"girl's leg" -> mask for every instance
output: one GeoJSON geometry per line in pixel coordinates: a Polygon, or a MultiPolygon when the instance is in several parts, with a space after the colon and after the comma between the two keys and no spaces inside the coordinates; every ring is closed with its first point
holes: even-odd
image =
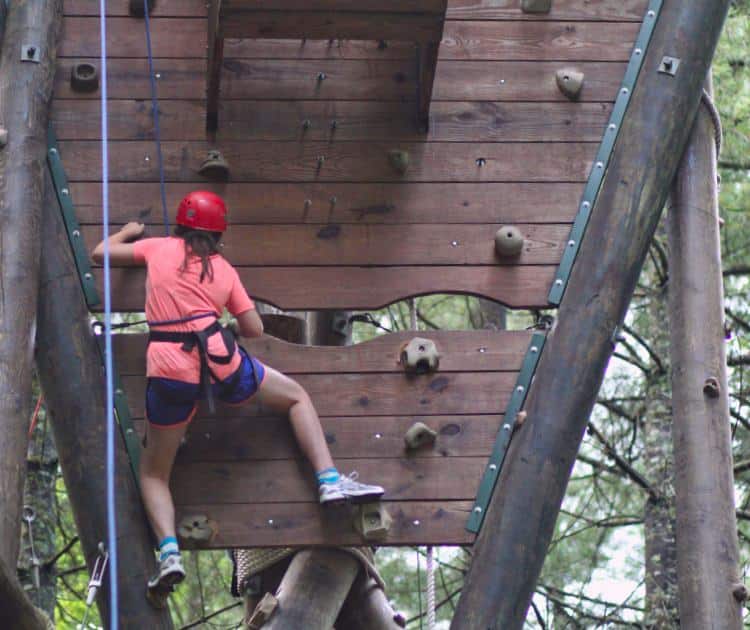
{"type": "Polygon", "coordinates": [[[146,445],[140,458],[140,483],[143,502],[151,525],[159,541],[176,534],[174,505],[169,487],[169,480],[176,453],[189,424],[187,422],[172,428],[155,428],[147,422],[146,445]]]}
{"type": "Polygon", "coordinates": [[[297,442],[316,472],[334,467],[328,446],[317,413],[307,392],[295,381],[272,368],[265,365],[265,375],[256,397],[262,404],[279,413],[288,413],[297,442]]]}

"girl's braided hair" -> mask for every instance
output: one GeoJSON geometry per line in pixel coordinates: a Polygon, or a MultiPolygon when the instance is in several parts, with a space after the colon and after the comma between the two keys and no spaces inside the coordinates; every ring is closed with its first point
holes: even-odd
{"type": "Polygon", "coordinates": [[[200,283],[206,278],[213,282],[213,269],[210,257],[220,253],[218,247],[219,242],[222,236],[222,232],[214,232],[202,230],[195,230],[185,226],[180,225],[176,225],[174,229],[174,235],[183,239],[185,246],[185,256],[182,264],[180,268],[180,272],[184,273],[187,269],[189,262],[191,256],[199,257],[201,261],[201,266],[200,283]]]}

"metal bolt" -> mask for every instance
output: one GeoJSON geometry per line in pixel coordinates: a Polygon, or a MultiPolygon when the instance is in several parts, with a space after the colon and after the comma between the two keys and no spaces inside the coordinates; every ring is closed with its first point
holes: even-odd
{"type": "Polygon", "coordinates": [[[415,526],[419,526],[420,525],[420,521],[417,519],[416,518],[413,522],[414,527],[415,526]]]}
{"type": "Polygon", "coordinates": [[[49,153],[53,155],[56,155],[58,153],[57,149],[53,147],[54,148],[50,148],[49,153]]]}
{"type": "Polygon", "coordinates": [[[73,237],[77,238],[80,237],[80,231],[78,230],[74,230],[72,233],[73,237]]]}
{"type": "Polygon", "coordinates": [[[481,514],[483,510],[482,509],[482,508],[478,506],[474,508],[474,513],[479,514],[481,514]]]}
{"type": "Polygon", "coordinates": [[[584,203],[583,201],[582,207],[585,209],[589,209],[591,204],[587,201],[585,201],[584,203]]]}
{"type": "Polygon", "coordinates": [[[382,438],[382,434],[380,433],[376,433],[375,436],[376,439],[380,439],[382,438]]]}
{"type": "Polygon", "coordinates": [[[634,52],[634,53],[636,56],[640,56],[642,53],[642,49],[638,48],[636,48],[634,52]]]}
{"type": "Polygon", "coordinates": [[[504,83],[505,85],[505,79],[501,79],[499,82],[499,84],[503,85],[504,83]]]}
{"type": "Polygon", "coordinates": [[[487,351],[488,350],[484,347],[480,347],[478,350],[479,353],[486,353],[487,351]]]}
{"type": "Polygon", "coordinates": [[[329,202],[331,206],[335,206],[337,203],[337,197],[335,196],[331,196],[329,200],[329,202]]]}
{"type": "Polygon", "coordinates": [[[516,392],[518,393],[522,393],[526,390],[525,389],[524,387],[519,385],[516,389],[516,392]]]}
{"type": "Polygon", "coordinates": [[[157,80],[161,78],[161,73],[157,73],[159,72],[155,73],[155,77],[157,80]]]}
{"type": "Polygon", "coordinates": [[[84,274],[84,278],[87,280],[91,280],[92,278],[92,274],[88,272],[84,274]]]}
{"type": "Polygon", "coordinates": [[[484,166],[486,163],[486,159],[483,157],[481,157],[476,159],[476,165],[480,167],[484,166]]]}
{"type": "Polygon", "coordinates": [[[308,130],[311,126],[311,122],[309,119],[305,119],[302,124],[302,128],[305,130],[308,130]]]}
{"type": "Polygon", "coordinates": [[[323,72],[319,72],[317,76],[317,80],[320,82],[321,82],[327,78],[327,75],[323,72]]]}
{"type": "Polygon", "coordinates": [[[272,519],[268,519],[268,523],[271,527],[274,523],[274,520],[272,519]]]}
{"type": "Polygon", "coordinates": [[[332,119],[330,126],[332,131],[334,131],[337,129],[338,125],[337,121],[334,119],[333,121],[332,119]]]}
{"type": "Polygon", "coordinates": [[[625,87],[621,89],[621,93],[624,95],[630,94],[629,93],[629,89],[625,87]]]}
{"type": "Polygon", "coordinates": [[[310,199],[305,199],[304,201],[304,205],[305,209],[307,209],[311,206],[312,202],[310,199]]]}
{"type": "Polygon", "coordinates": [[[576,243],[574,240],[569,240],[568,242],[568,246],[571,247],[575,247],[576,243]]]}
{"type": "Polygon", "coordinates": [[[609,130],[611,131],[615,131],[617,128],[616,124],[613,123],[609,125],[609,130]]]}
{"type": "Polygon", "coordinates": [[[115,391],[115,394],[119,396],[123,395],[124,393],[122,389],[121,388],[117,388],[115,391]]]}
{"type": "Polygon", "coordinates": [[[533,354],[539,353],[538,352],[538,348],[537,346],[533,346],[530,348],[530,352],[533,354]]]}
{"type": "Polygon", "coordinates": [[[144,158],[146,162],[149,162],[150,161],[150,157],[149,156],[145,156],[145,158],[144,158]]]}
{"type": "Polygon", "coordinates": [[[503,426],[503,430],[506,431],[506,432],[511,430],[511,425],[509,424],[504,424],[503,426]]]}
{"type": "Polygon", "coordinates": [[[495,464],[490,464],[489,469],[494,472],[495,471],[497,470],[497,465],[495,464]]]}
{"type": "Polygon", "coordinates": [[[604,164],[602,163],[604,162],[597,162],[596,164],[596,168],[599,169],[603,169],[604,164]]]}
{"type": "Polygon", "coordinates": [[[647,16],[650,18],[654,18],[655,16],[655,12],[653,10],[649,10],[651,11],[648,11],[647,16]]]}
{"type": "Polygon", "coordinates": [[[557,279],[555,282],[556,287],[557,286],[561,286],[563,285],[563,281],[561,279],[557,279]]]}
{"type": "Polygon", "coordinates": [[[69,193],[69,189],[67,188],[63,188],[61,191],[62,194],[67,196],[69,193]]]}
{"type": "Polygon", "coordinates": [[[451,241],[451,246],[453,247],[457,247],[459,244],[459,242],[455,240],[451,241]]]}

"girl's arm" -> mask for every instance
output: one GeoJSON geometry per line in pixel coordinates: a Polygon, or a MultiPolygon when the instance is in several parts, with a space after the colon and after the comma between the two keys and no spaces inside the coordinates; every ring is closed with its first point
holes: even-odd
{"type": "Polygon", "coordinates": [[[239,314],[236,317],[240,332],[243,337],[249,338],[260,337],[264,331],[263,323],[256,309],[250,309],[239,314]]]}
{"type": "MultiPolygon", "coordinates": [[[[117,265],[140,265],[134,258],[132,242],[142,237],[145,229],[144,223],[130,222],[123,226],[120,231],[108,237],[110,258],[111,263],[117,265]]],[[[104,240],[93,249],[91,256],[95,263],[100,264],[104,262],[104,240]]]]}

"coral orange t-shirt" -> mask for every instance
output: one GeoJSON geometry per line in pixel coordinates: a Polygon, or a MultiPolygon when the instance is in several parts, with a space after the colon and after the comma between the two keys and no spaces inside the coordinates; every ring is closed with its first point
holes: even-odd
{"type": "MultiPolygon", "coordinates": [[[[210,257],[214,278],[205,277],[200,283],[201,263],[199,256],[191,256],[185,270],[181,271],[185,258],[185,245],[183,239],[176,237],[140,239],[134,243],[134,258],[137,263],[145,263],[147,269],[145,315],[148,321],[166,321],[186,318],[205,313],[214,313],[218,318],[226,307],[231,314],[236,316],[255,307],[254,303],[245,290],[236,271],[219,253],[210,257]]],[[[197,347],[190,352],[183,351],[181,343],[151,342],[147,354],[147,376],[168,378],[193,383],[200,383],[200,361],[197,347]]],[[[188,322],[155,327],[154,330],[186,332],[204,329],[214,322],[209,317],[188,322]]],[[[240,353],[236,353],[231,362],[225,365],[210,363],[211,370],[222,381],[236,371],[241,361],[240,353]]],[[[226,356],[227,352],[220,335],[216,334],[209,339],[208,348],[210,353],[219,356],[226,356]]]]}

